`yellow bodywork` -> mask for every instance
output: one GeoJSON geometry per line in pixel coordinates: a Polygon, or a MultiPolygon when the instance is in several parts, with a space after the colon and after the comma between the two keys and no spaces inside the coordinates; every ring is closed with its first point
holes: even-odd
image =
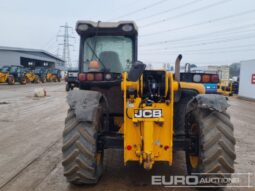
{"type": "Polygon", "coordinates": [[[173,159],[173,139],[174,131],[173,133],[174,115],[174,94],[180,87],[182,88],[195,89],[199,93],[205,93],[204,86],[200,84],[186,83],[179,83],[175,81],[171,72],[166,72],[166,82],[165,95],[170,98],[164,102],[154,102],[149,106],[143,103],[141,96],[133,97],[127,96],[127,89],[132,88],[142,93],[143,82],[142,78],[136,82],[127,81],[127,73],[123,73],[123,78],[121,86],[122,88],[124,100],[124,120],[119,117],[115,119],[115,123],[120,124],[120,133],[123,133],[124,137],[124,164],[130,161],[138,161],[143,165],[145,169],[151,169],[153,165],[156,161],[161,161],[168,162],[169,165],[172,165],[173,159]],[[139,117],[139,112],[148,111],[148,110],[158,112],[156,111],[161,110],[161,117],[139,117]]]}
{"type": "Polygon", "coordinates": [[[57,82],[58,80],[57,76],[56,75],[49,72],[48,74],[47,72],[46,81],[49,82],[57,82]]]}
{"type": "Polygon", "coordinates": [[[37,75],[36,75],[31,71],[27,71],[29,72],[25,72],[27,73],[25,74],[27,82],[38,82],[39,79],[37,75]]]}
{"type": "Polygon", "coordinates": [[[218,93],[225,96],[231,96],[233,95],[233,91],[232,82],[230,81],[224,81],[220,80],[222,81],[218,84],[217,94],[218,93]]]}
{"type": "Polygon", "coordinates": [[[51,82],[53,78],[53,74],[51,73],[47,73],[46,80],[47,82],[51,82]]]}
{"type": "Polygon", "coordinates": [[[9,72],[5,73],[0,72],[0,83],[4,83],[8,81],[7,80],[9,76],[9,72]]]}
{"type": "Polygon", "coordinates": [[[180,82],[180,87],[184,89],[193,89],[197,91],[197,93],[201,94],[205,94],[206,91],[204,86],[198,83],[184,82],[180,82]]]}

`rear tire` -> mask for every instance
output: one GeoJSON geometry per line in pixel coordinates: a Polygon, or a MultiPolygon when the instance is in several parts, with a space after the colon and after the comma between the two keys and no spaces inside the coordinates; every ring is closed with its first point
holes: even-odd
{"type": "MultiPolygon", "coordinates": [[[[234,162],[236,157],[235,150],[235,140],[233,132],[233,126],[230,120],[229,115],[224,112],[212,111],[207,110],[203,109],[198,109],[193,111],[189,117],[188,124],[189,122],[189,137],[194,137],[193,141],[194,140],[198,139],[186,148],[186,158],[187,168],[188,174],[197,173],[218,173],[204,176],[200,175],[199,177],[208,177],[212,178],[215,177],[219,178],[220,177],[229,178],[234,171],[234,162]],[[197,148],[197,152],[190,149],[195,146],[197,148]],[[197,129],[195,131],[193,127],[197,127],[197,129]]],[[[215,185],[225,186],[227,183],[219,183],[215,185]]]]}
{"type": "Polygon", "coordinates": [[[66,90],[67,92],[70,91],[71,88],[69,83],[67,83],[66,86],[66,90]]]}
{"type": "Polygon", "coordinates": [[[25,77],[26,81],[26,83],[31,83],[30,79],[27,77],[25,77]]]}
{"type": "Polygon", "coordinates": [[[46,82],[46,78],[44,77],[42,77],[41,80],[42,83],[45,83],[46,82]]]}
{"type": "MultiPolygon", "coordinates": [[[[20,80],[20,84],[22,85],[26,85],[27,83],[27,78],[26,77],[22,77],[20,80]]],[[[30,81],[29,80],[29,82],[30,82],[30,81]]]]}
{"type": "Polygon", "coordinates": [[[63,145],[62,149],[63,155],[63,160],[62,164],[64,168],[64,176],[66,176],[68,182],[75,184],[93,184],[97,183],[102,174],[103,168],[103,152],[97,151],[97,134],[101,127],[101,122],[102,116],[101,107],[99,107],[96,114],[94,116],[93,122],[82,122],[77,120],[73,109],[69,109],[67,117],[65,121],[65,128],[63,134],[63,145]]]}
{"type": "Polygon", "coordinates": [[[7,80],[7,83],[10,85],[14,85],[15,84],[15,80],[13,76],[9,76],[7,80]]]}
{"type": "Polygon", "coordinates": [[[37,75],[35,75],[34,83],[39,83],[39,76],[37,75]]]}

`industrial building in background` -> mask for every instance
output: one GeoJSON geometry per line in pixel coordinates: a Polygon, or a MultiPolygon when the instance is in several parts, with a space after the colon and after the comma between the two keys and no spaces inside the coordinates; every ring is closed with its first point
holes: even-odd
{"type": "Polygon", "coordinates": [[[253,60],[241,61],[240,77],[239,86],[239,97],[244,98],[251,99],[255,100],[255,59],[253,60]]]}
{"type": "Polygon", "coordinates": [[[34,68],[36,67],[55,68],[62,70],[64,70],[64,60],[48,52],[43,50],[33,49],[22,48],[10,47],[6,47],[0,46],[0,67],[8,65],[20,65],[26,67],[34,68]]]}

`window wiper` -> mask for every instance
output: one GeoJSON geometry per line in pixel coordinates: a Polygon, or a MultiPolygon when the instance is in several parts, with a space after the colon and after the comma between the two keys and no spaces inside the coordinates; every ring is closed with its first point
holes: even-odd
{"type": "Polygon", "coordinates": [[[96,38],[98,34],[99,26],[99,25],[101,21],[99,21],[98,20],[97,25],[96,29],[97,27],[96,33],[94,37],[95,39],[94,44],[94,48],[92,48],[92,45],[91,47],[88,41],[87,44],[89,48],[90,48],[93,54],[92,55],[91,59],[92,61],[94,55],[102,65],[103,67],[103,72],[108,72],[108,70],[103,62],[101,61],[96,52],[97,38],[96,38]]]}
{"type": "Polygon", "coordinates": [[[94,55],[101,64],[102,64],[103,68],[103,72],[107,72],[108,70],[105,65],[100,59],[97,55],[95,51],[90,45],[87,41],[87,46],[89,47],[92,52],[93,56],[92,54],[92,59],[94,55]]]}

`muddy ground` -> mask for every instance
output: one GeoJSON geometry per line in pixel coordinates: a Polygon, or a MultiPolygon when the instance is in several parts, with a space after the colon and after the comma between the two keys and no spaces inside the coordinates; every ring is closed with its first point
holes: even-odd
{"type": "MultiPolygon", "coordinates": [[[[49,84],[37,85],[30,84],[25,86],[18,85],[12,86],[4,85],[0,85],[0,189],[2,191],[28,191],[32,190],[41,191],[70,191],[93,190],[103,191],[104,190],[163,190],[194,190],[190,188],[166,188],[162,186],[151,186],[151,175],[182,175],[186,174],[184,155],[182,151],[174,154],[174,166],[170,168],[164,165],[158,165],[151,171],[145,171],[139,165],[133,164],[126,167],[123,166],[122,152],[110,150],[106,151],[105,158],[105,171],[103,176],[98,185],[92,186],[75,186],[68,184],[63,176],[63,170],[61,164],[61,158],[62,132],[67,109],[67,105],[65,100],[66,94],[63,83],[47,83],[49,84]],[[34,87],[43,86],[47,89],[48,96],[44,98],[34,98],[33,93],[34,87]]],[[[230,102],[231,106],[229,110],[235,127],[235,134],[237,141],[236,149],[237,157],[235,167],[237,173],[255,173],[255,102],[250,102],[231,97],[230,102]]],[[[228,188],[225,190],[255,190],[254,188],[228,188]]],[[[255,185],[254,175],[251,179],[251,183],[255,185]]]]}

